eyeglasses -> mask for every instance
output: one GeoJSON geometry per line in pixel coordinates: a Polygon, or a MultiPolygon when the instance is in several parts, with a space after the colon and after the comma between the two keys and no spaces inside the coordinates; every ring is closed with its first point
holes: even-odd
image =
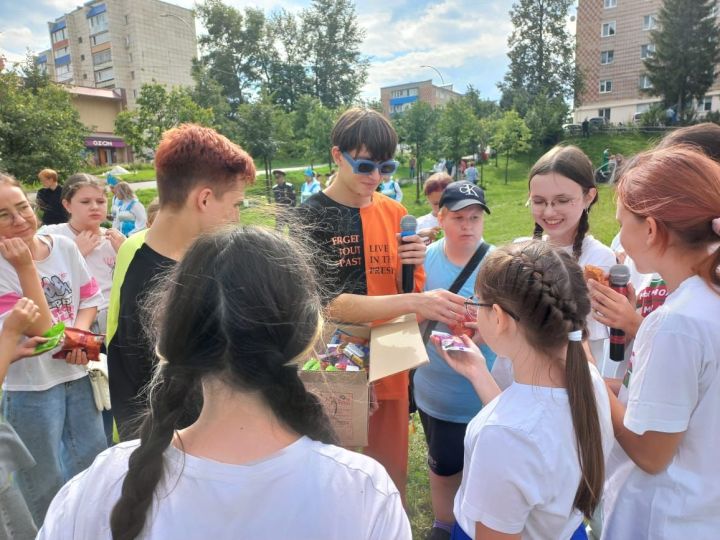
{"type": "Polygon", "coordinates": [[[550,206],[554,209],[560,209],[572,206],[574,206],[578,199],[579,198],[572,198],[560,197],[548,202],[543,199],[529,199],[525,206],[531,205],[535,209],[539,210],[543,210],[550,206]]]}
{"type": "MultiPolygon", "coordinates": [[[[477,318],[479,308],[482,307],[490,308],[494,305],[500,305],[498,304],[488,303],[484,303],[478,302],[476,296],[472,296],[467,298],[464,303],[466,312],[468,316],[473,318],[477,318]]],[[[520,320],[518,316],[504,307],[501,306],[499,307],[515,320],[518,321],[520,320]]]]}
{"type": "Polygon", "coordinates": [[[365,159],[354,159],[346,152],[342,152],[342,155],[352,168],[354,174],[371,175],[376,169],[379,170],[380,174],[385,176],[394,174],[399,166],[399,162],[392,160],[381,162],[377,162],[365,159]]]}
{"type": "Polygon", "coordinates": [[[20,204],[15,207],[15,212],[7,210],[0,210],[0,225],[5,226],[11,226],[15,220],[16,216],[26,219],[34,214],[34,209],[32,205],[26,202],[20,204]]]}

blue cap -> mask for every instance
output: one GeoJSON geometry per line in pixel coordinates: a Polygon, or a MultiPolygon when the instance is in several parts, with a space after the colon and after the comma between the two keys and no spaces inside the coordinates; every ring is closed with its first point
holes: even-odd
{"type": "Polygon", "coordinates": [[[108,174],[107,177],[107,184],[110,186],[114,186],[118,184],[118,179],[113,176],[114,175],[108,174]]]}
{"type": "Polygon", "coordinates": [[[306,176],[314,177],[314,170],[310,167],[309,167],[305,169],[304,174],[306,176]]]}

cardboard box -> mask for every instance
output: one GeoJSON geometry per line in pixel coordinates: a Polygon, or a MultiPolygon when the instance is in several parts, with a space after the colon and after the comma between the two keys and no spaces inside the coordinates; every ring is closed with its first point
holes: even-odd
{"type": "Polygon", "coordinates": [[[369,397],[369,384],[388,376],[412,369],[429,362],[415,315],[407,315],[386,323],[374,326],[339,325],[338,327],[352,335],[368,339],[370,343],[369,372],[345,372],[301,371],[300,376],[307,389],[317,395],[324,405],[342,445],[347,447],[366,446],[368,442],[369,397]]]}

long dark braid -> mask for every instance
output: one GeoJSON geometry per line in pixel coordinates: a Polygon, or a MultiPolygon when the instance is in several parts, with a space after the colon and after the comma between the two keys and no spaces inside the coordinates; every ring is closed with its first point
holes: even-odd
{"type": "Polygon", "coordinates": [[[111,529],[114,540],[136,539],[146,525],[147,516],[163,473],[163,456],[189,407],[194,406],[198,388],[203,378],[213,376],[238,392],[259,391],[279,421],[298,434],[329,443],[336,442],[336,436],[317,397],[307,392],[298,376],[296,358],[301,358],[318,337],[322,309],[308,255],[299,244],[272,231],[248,228],[225,231],[197,239],[167,282],[165,290],[158,292],[147,309],[158,317],[154,326],[159,328],[157,351],[167,362],[156,369],[149,400],[149,409],[140,428],[140,446],[131,454],[120,498],[112,510],[111,529]]]}
{"type": "Polygon", "coordinates": [[[582,251],[582,247],[585,237],[589,230],[589,208],[582,211],[577,230],[574,238],[572,250],[575,261],[579,261],[582,251]]]}

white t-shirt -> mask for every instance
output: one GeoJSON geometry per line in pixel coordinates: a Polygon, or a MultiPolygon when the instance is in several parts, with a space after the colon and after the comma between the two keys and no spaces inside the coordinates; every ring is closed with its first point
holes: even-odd
{"type": "Polygon", "coordinates": [[[439,227],[439,222],[436,216],[431,213],[417,218],[417,229],[418,231],[435,227],[439,227]]]}
{"type": "MultiPolygon", "coordinates": [[[[43,260],[34,262],[45,293],[54,323],[61,321],[72,328],[80,309],[100,306],[104,301],[98,284],[95,278],[91,276],[84,260],[74,242],[64,236],[39,236],[40,239],[51,244],[50,255],[43,260]]],[[[3,389],[14,391],[39,391],[46,390],[58,384],[79,379],[87,374],[85,366],[67,364],[64,359],[52,359],[53,350],[38,356],[20,359],[9,366],[3,389]]],[[[0,328],[16,303],[23,295],[15,269],[0,255],[0,328]]]]}
{"type": "MultiPolygon", "coordinates": [[[[112,276],[115,265],[116,253],[110,241],[104,233],[105,229],[101,228],[100,232],[103,236],[100,245],[87,255],[85,259],[88,269],[92,277],[96,279],[103,295],[104,303],[98,308],[101,310],[106,310],[109,302],[112,280],[112,276]]],[[[67,222],[62,224],[47,225],[38,230],[38,234],[46,234],[61,235],[75,241],[77,235],[67,222]]]]}
{"type": "Polygon", "coordinates": [[[614,446],[608,469],[604,503],[605,519],[603,538],[664,539],[716,538],[720,529],[720,375],[720,297],[700,278],[695,276],[686,280],[668,296],[664,304],[644,319],[636,338],[628,371],[618,398],[628,405],[623,424],[636,435],[651,431],[669,433],[684,433],[677,451],[666,470],[656,475],[646,474],[629,458],[618,444],[614,446]]]}
{"type": "MultiPolygon", "coordinates": [[[[158,487],[142,538],[163,539],[174,538],[228,540],[237,538],[316,540],[323,539],[364,540],[411,539],[411,529],[398,492],[383,467],[369,457],[334,446],[320,443],[304,437],[274,455],[248,465],[229,465],[185,454],[171,445],[165,453],[165,474],[158,487]]],[[[129,457],[139,442],[132,441],[120,444],[100,454],[91,467],[74,478],[60,490],[51,504],[38,539],[98,540],[110,539],[109,516],[119,496],[129,457]]]]}
{"type": "MultiPolygon", "coordinates": [[[[454,514],[459,525],[473,539],[476,523],[481,522],[487,527],[508,534],[522,533],[522,539],[569,539],[582,521],[582,514],[572,506],[581,478],[575,434],[566,390],[514,383],[483,408],[468,426],[465,438],[465,452],[462,482],[454,500],[454,514]]],[[[594,366],[589,365],[596,399],[605,457],[614,443],[607,387],[594,366]]]]}

